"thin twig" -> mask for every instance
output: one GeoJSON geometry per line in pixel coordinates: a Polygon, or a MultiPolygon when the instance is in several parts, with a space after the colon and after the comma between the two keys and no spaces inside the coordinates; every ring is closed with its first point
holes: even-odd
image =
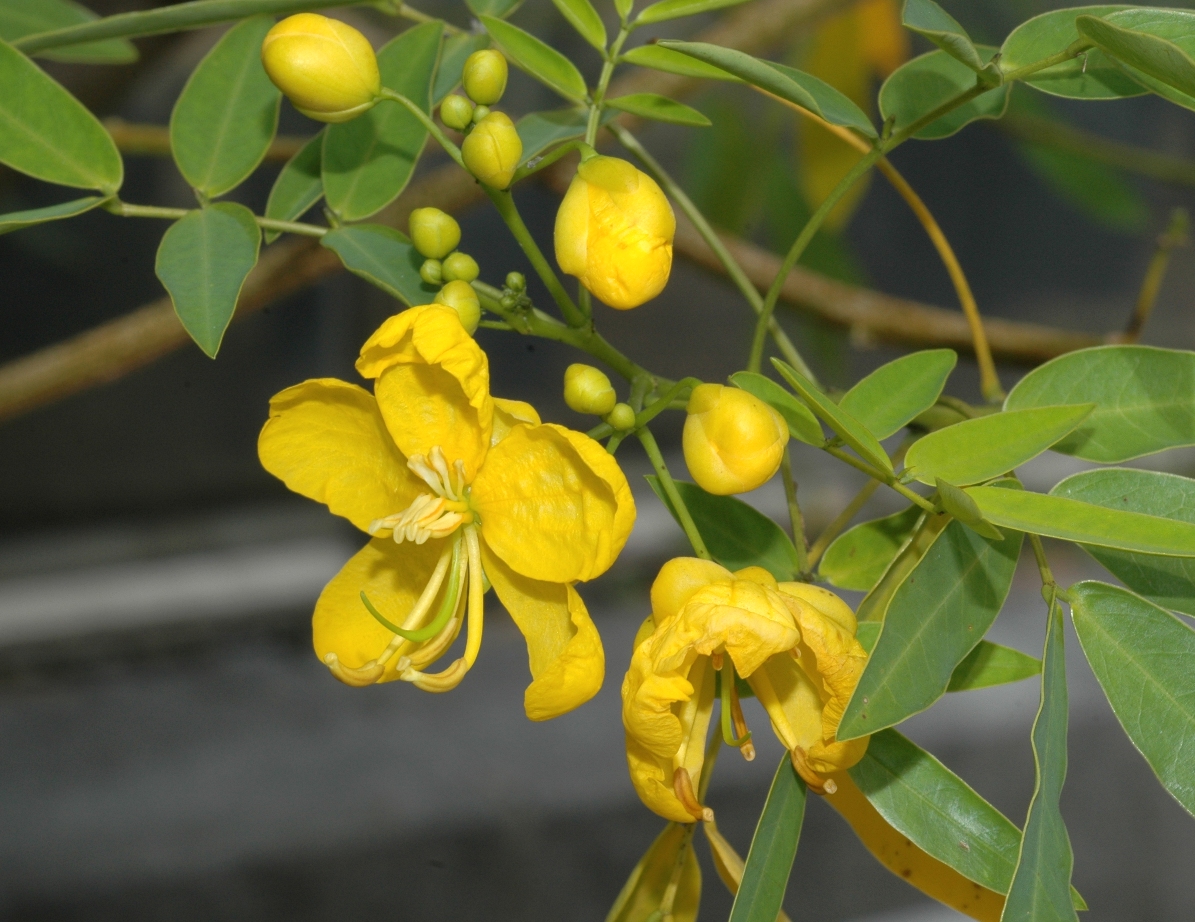
{"type": "MultiPolygon", "coordinates": [[[[103,120],[103,125],[120,150],[126,154],[168,157],[172,154],[169,129],[164,126],[130,123],[117,117],[110,117],[103,120]]],[[[277,135],[264,156],[264,162],[284,163],[296,154],[311,139],[295,136],[277,135]]]]}
{"type": "Polygon", "coordinates": [[[1132,315],[1118,341],[1125,343],[1136,343],[1153,310],[1168,268],[1172,250],[1187,243],[1188,215],[1184,208],[1174,208],[1166,231],[1158,237],[1155,251],[1147,268],[1132,315]]]}

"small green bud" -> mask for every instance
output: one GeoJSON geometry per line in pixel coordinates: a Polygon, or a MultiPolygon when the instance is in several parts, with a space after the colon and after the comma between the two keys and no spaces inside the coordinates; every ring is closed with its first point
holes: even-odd
{"type": "Polygon", "coordinates": [[[608,377],[602,371],[592,366],[578,363],[568,366],[564,376],[564,396],[566,404],[573,410],[579,413],[601,416],[611,413],[617,401],[616,393],[608,377]]]}
{"type": "Polygon", "coordinates": [[[505,189],[511,184],[523,150],[521,139],[512,121],[503,111],[492,111],[466,136],[461,148],[462,156],[466,168],[480,181],[496,189],[505,189]]]}
{"type": "Polygon", "coordinates": [[[491,110],[488,106],[480,105],[475,108],[473,113],[472,120],[474,124],[480,123],[484,118],[490,114],[491,110]]]}
{"type": "Polygon", "coordinates": [[[479,267],[474,258],[464,253],[458,251],[452,253],[444,259],[442,266],[442,276],[445,281],[453,281],[458,280],[466,282],[471,282],[479,276],[479,267]]]}
{"type": "Polygon", "coordinates": [[[506,88],[508,69],[505,57],[497,50],[488,49],[475,52],[468,57],[463,67],[462,76],[462,86],[469,97],[475,102],[482,105],[493,105],[501,99],[506,88]]]}
{"type": "Polygon", "coordinates": [[[481,318],[481,310],[479,298],[468,282],[458,280],[448,282],[435,297],[434,302],[451,307],[457,312],[463,327],[471,336],[476,330],[481,318]]]}
{"type": "Polygon", "coordinates": [[[410,236],[417,251],[427,259],[442,259],[454,250],[460,242],[461,233],[459,224],[449,215],[439,209],[432,207],[413,209],[409,218],[409,226],[410,236]]]}
{"type": "Polygon", "coordinates": [[[426,259],[420,267],[419,273],[422,280],[429,285],[440,285],[443,280],[442,264],[439,260],[431,259],[426,259]]]}
{"type": "Polygon", "coordinates": [[[506,276],[505,283],[506,287],[513,292],[519,293],[525,291],[526,287],[526,278],[521,272],[513,271],[506,276]]]}
{"type": "Polygon", "coordinates": [[[618,431],[627,431],[633,428],[635,424],[635,414],[633,409],[627,403],[617,403],[606,418],[606,422],[618,431]]]}
{"type": "Polygon", "coordinates": [[[500,304],[503,309],[508,310],[514,309],[517,306],[518,302],[514,296],[507,294],[500,299],[500,304]]]}
{"type": "Polygon", "coordinates": [[[470,101],[462,96],[453,94],[446,97],[440,107],[440,118],[444,125],[458,131],[463,131],[472,123],[474,112],[474,107],[470,101]]]}

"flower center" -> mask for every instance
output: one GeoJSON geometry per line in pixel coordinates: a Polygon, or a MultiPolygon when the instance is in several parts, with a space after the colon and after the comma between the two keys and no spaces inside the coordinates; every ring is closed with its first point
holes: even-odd
{"type": "Polygon", "coordinates": [[[463,461],[457,459],[450,469],[442,449],[435,445],[427,455],[414,455],[408,461],[408,467],[432,489],[433,493],[420,494],[404,511],[372,521],[368,531],[372,535],[390,528],[395,542],[411,541],[420,545],[433,538],[445,538],[462,525],[472,523],[475,517],[466,500],[467,485],[463,461]]]}

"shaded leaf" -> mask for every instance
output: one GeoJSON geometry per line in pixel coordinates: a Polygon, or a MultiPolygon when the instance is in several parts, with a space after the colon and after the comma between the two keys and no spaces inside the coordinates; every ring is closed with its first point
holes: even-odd
{"type": "Polygon", "coordinates": [[[321,237],[321,244],[337,253],[346,268],[395,297],[408,306],[431,304],[437,290],[424,286],[419,274],[419,269],[424,259],[405,236],[393,228],[374,224],[358,224],[338,228],[321,237]]]}
{"type": "Polygon", "coordinates": [[[905,0],[901,21],[908,28],[931,42],[975,72],[982,70],[988,61],[981,56],[964,28],[933,0],[905,0]]]}
{"type": "Polygon", "coordinates": [[[920,507],[912,506],[904,511],[857,525],[842,534],[832,542],[823,555],[818,568],[819,576],[838,588],[867,592],[875,586],[912,535],[923,513],[920,507]]]}
{"type": "Polygon", "coordinates": [[[905,582],[945,527],[952,521],[949,515],[927,515],[916,528],[909,540],[902,548],[885,571],[879,582],[871,589],[859,605],[856,613],[860,623],[867,621],[882,622],[896,592],[905,582]]]}
{"type": "Polygon", "coordinates": [[[652,93],[638,93],[607,100],[606,105],[610,107],[649,119],[676,124],[697,127],[706,127],[712,124],[708,118],[698,110],[660,95],[652,93]]]}
{"type": "Polygon", "coordinates": [[[661,0],[642,10],[633,22],[636,26],[700,14],[742,4],[746,0],[661,0]]]}
{"type": "Polygon", "coordinates": [[[679,922],[696,922],[701,892],[701,872],[695,853],[687,836],[687,826],[677,823],[669,823],[652,844],[633,870],[606,918],[606,922],[647,922],[659,908],[682,848],[685,849],[684,865],[673,907],[673,918],[679,922]]]}
{"type": "Polygon", "coordinates": [[[92,196],[50,206],[5,214],[0,214],[0,235],[39,224],[74,217],[91,210],[107,200],[103,197],[92,196]]]}
{"type": "Polygon", "coordinates": [[[796,773],[786,752],[781,760],[755,831],[744,869],[742,881],[735,898],[729,922],[775,922],[780,911],[797,849],[807,799],[806,786],[796,773]]]}
{"type": "Polygon", "coordinates": [[[437,106],[460,84],[464,63],[473,52],[489,47],[490,41],[488,34],[470,31],[445,36],[432,90],[432,105],[437,106]]]}
{"type": "MultiPolygon", "coordinates": [[[[0,40],[14,42],[27,36],[53,31],[94,21],[98,18],[92,11],[70,0],[0,0],[0,40]]],[[[39,55],[52,60],[77,63],[114,64],[130,63],[138,59],[137,48],[126,39],[109,39],[49,50],[39,55]]]]}
{"type": "Polygon", "coordinates": [[[522,4],[523,0],[465,0],[471,12],[478,16],[486,15],[505,19],[514,13],[522,4]]]}
{"type": "Polygon", "coordinates": [[[574,64],[565,56],[533,35],[517,27],[491,16],[481,15],[480,19],[492,38],[503,49],[513,62],[530,75],[565,97],[576,102],[582,102],[588,94],[584,78],[574,64]]]}
{"type": "MultiPolygon", "coordinates": [[[[884,82],[879,95],[879,107],[883,119],[894,118],[894,130],[901,131],[961,93],[975,86],[975,72],[943,51],[935,51],[913,59],[900,67],[884,82]]],[[[984,93],[937,119],[915,133],[913,137],[923,140],[940,139],[954,134],[975,120],[1000,118],[1006,109],[1009,96],[1009,85],[1005,84],[984,93]]],[[[987,62],[996,49],[979,45],[982,58],[987,62]]]]}
{"type": "MultiPolygon", "coordinates": [[[[1012,648],[982,640],[960,663],[953,672],[946,690],[952,692],[974,690],[1012,683],[1040,674],[1041,662],[1035,658],[1012,648]]],[[[858,623],[856,636],[863,648],[869,653],[873,650],[882,628],[882,622],[862,621],[858,623]]]]}
{"type": "Polygon", "coordinates": [[[739,78],[723,70],[691,56],[656,44],[646,44],[633,49],[621,55],[621,60],[625,62],[683,76],[738,82],[739,78]]]}
{"type": "Polygon", "coordinates": [[[759,374],[750,372],[737,372],[729,378],[733,384],[767,403],[785,419],[791,435],[801,441],[819,448],[827,442],[820,424],[807,406],[775,382],[759,374]]]}
{"type": "Polygon", "coordinates": [[[600,51],[604,51],[607,40],[606,28],[590,0],[551,0],[564,17],[588,43],[600,51]]]}
{"type": "Polygon", "coordinates": [[[957,354],[951,349],[938,349],[912,353],[888,363],[868,375],[852,387],[838,405],[857,419],[879,439],[885,439],[894,434],[935,403],[957,361],[957,354]]]}
{"type": "Polygon", "coordinates": [[[1188,108],[1195,108],[1195,62],[1190,55],[1195,49],[1195,13],[1177,10],[1130,9],[1109,15],[1106,19],[1089,16],[1077,17],[1076,26],[1082,35],[1093,42],[1126,70],[1131,77],[1157,94],[1188,108]]]}
{"type": "Polygon", "coordinates": [[[942,508],[953,517],[982,536],[994,540],[1001,540],[1004,534],[986,519],[976,503],[964,490],[937,477],[935,481],[938,500],[942,508]]]}
{"type": "MultiPolygon", "coordinates": [[[[292,221],[297,220],[318,202],[323,195],[323,185],[321,171],[323,136],[321,132],[308,141],[282,168],[271,189],[266,206],[265,217],[277,220],[292,221]]],[[[280,231],[265,231],[265,243],[271,243],[280,235],[280,231]]]]}
{"type": "MultiPolygon", "coordinates": [[[[569,108],[544,112],[531,113],[522,118],[515,124],[523,145],[522,165],[559,143],[585,136],[588,114],[584,109],[569,108]]],[[[614,114],[607,112],[605,121],[614,114]]]]}

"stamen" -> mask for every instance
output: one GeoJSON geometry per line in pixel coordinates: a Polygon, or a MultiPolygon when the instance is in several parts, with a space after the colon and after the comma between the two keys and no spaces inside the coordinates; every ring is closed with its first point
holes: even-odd
{"type": "Polygon", "coordinates": [[[789,752],[794,767],[800,777],[804,780],[811,790],[820,795],[833,794],[838,790],[836,782],[832,779],[823,778],[811,768],[808,762],[806,751],[799,745],[789,752]]]}
{"type": "Polygon", "coordinates": [[[430,453],[430,461],[440,480],[443,485],[445,495],[452,500],[459,500],[454,489],[446,460],[440,446],[434,446],[430,453]]]}
{"type": "Polygon", "coordinates": [[[445,489],[436,471],[429,465],[426,457],[421,454],[411,456],[408,460],[407,465],[410,470],[426,482],[436,495],[445,496],[445,489]]]}
{"type": "Polygon", "coordinates": [[[674,769],[673,784],[674,792],[681,803],[690,814],[697,820],[713,821],[714,813],[711,808],[702,806],[698,801],[695,795],[691,777],[687,769],[682,766],[674,769]]]}
{"type": "Polygon", "coordinates": [[[485,586],[483,585],[484,573],[481,561],[480,546],[476,526],[468,526],[464,533],[468,555],[469,575],[468,626],[466,646],[464,657],[467,669],[472,667],[479,653],[483,631],[485,586]]]}
{"type": "Polygon", "coordinates": [[[412,669],[407,669],[399,676],[402,680],[407,681],[424,691],[435,693],[447,692],[455,688],[463,679],[469,668],[463,658],[458,658],[445,670],[436,674],[428,674],[412,669]]]}
{"type": "MultiPolygon", "coordinates": [[[[451,566],[453,574],[440,608],[432,622],[422,628],[410,629],[400,628],[381,615],[370,601],[363,589],[360,593],[360,598],[371,615],[393,633],[411,642],[421,642],[432,638],[442,630],[455,610],[460,588],[461,543],[459,539],[453,542],[451,549],[451,566]]],[[[412,612],[419,612],[421,605],[426,612],[444,580],[444,576],[449,566],[447,548],[439,560],[432,577],[412,612]]],[[[409,615],[408,622],[415,620],[409,615]]]]}
{"type": "Polygon", "coordinates": [[[371,661],[360,667],[348,667],[341,663],[336,653],[330,652],[323,657],[325,664],[336,678],[345,684],[354,687],[365,687],[376,683],[382,676],[384,672],[384,665],[376,661],[371,661]]]}
{"type": "Polygon", "coordinates": [[[724,742],[739,749],[745,760],[752,761],[755,756],[755,749],[751,741],[751,733],[747,728],[742,712],[735,685],[735,674],[733,660],[727,655],[720,669],[720,681],[721,703],[720,711],[721,723],[721,730],[724,742]]]}

